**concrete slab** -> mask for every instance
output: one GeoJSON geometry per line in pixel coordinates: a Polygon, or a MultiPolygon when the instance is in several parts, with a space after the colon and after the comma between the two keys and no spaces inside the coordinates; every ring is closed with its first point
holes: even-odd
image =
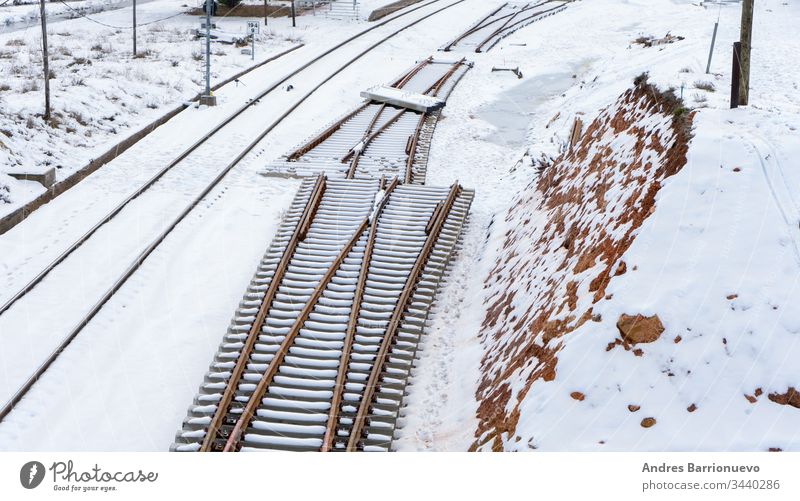
{"type": "Polygon", "coordinates": [[[361,92],[361,97],[386,104],[405,108],[421,112],[430,112],[444,107],[445,101],[439,98],[425,95],[400,89],[381,85],[373,87],[361,92]]]}
{"type": "Polygon", "coordinates": [[[46,167],[42,168],[32,168],[7,172],[8,175],[19,180],[26,180],[38,182],[46,188],[50,188],[56,181],[56,173],[54,167],[46,167]]]}

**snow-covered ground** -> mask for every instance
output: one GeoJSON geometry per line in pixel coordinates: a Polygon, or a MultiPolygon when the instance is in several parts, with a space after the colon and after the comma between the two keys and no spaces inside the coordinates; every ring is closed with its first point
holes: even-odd
{"type": "MultiPolygon", "coordinates": [[[[798,73],[791,65],[800,41],[787,37],[800,17],[800,5],[794,0],[764,0],[756,3],[750,106],[729,111],[730,48],[740,29],[738,4],[700,6],[687,0],[583,0],[512,35],[486,54],[459,52],[437,55],[448,59],[465,56],[476,63],[450,97],[434,137],[427,184],[450,185],[455,179],[477,191],[459,259],[438,299],[414,375],[396,448],[402,450],[466,450],[477,443],[476,430],[495,429],[497,439],[480,445],[511,450],[647,450],[800,449],[795,423],[800,410],[771,401],[767,395],[800,386],[796,370],[798,319],[792,304],[800,277],[798,177],[791,167],[800,155],[798,73]],[[592,305],[599,321],[587,322],[553,342],[560,345],[552,381],[528,376],[539,361],[531,352],[521,354],[526,367],[494,378],[482,359],[514,336],[482,326],[501,286],[487,280],[497,261],[514,260],[527,274],[524,251],[513,257],[503,245],[518,229],[508,209],[531,196],[530,218],[542,220],[532,159],[560,154],[576,115],[588,124],[622,95],[643,71],[662,89],[672,86],[696,112],[686,166],[663,182],[654,208],[623,255],[628,271],[612,278],[605,289],[610,297],[592,305]],[[615,324],[620,314],[658,314],[666,330],[658,341],[640,346],[641,357],[621,347],[605,350],[619,335],[615,324]],[[485,388],[508,386],[509,392],[492,421],[476,416],[487,392],[477,390],[482,381],[485,388]],[[669,32],[684,40],[647,48],[632,42],[642,36],[662,37],[669,32]],[[710,76],[704,73],[712,29],[719,14],[720,28],[710,76]],[[490,69],[519,66],[525,78],[490,69]],[[639,426],[644,416],[657,419],[650,429],[639,426]]],[[[298,182],[259,177],[261,167],[358,102],[361,89],[386,82],[503,2],[469,0],[403,33],[329,82],[273,133],[153,255],[0,426],[0,450],[165,450],[171,442],[252,272],[298,182]]],[[[292,83],[296,90],[264,99],[238,138],[229,135],[207,162],[197,162],[176,173],[118,224],[97,236],[32,298],[0,317],[3,401],[157,231],[229,157],[339,61],[344,55],[292,83]]],[[[218,109],[190,109],[0,238],[0,301],[8,297],[119,200],[229,111],[324,47],[364,27],[364,23],[304,15],[295,31],[284,18],[273,23],[276,37],[300,37],[307,45],[292,58],[271,63],[220,91],[218,109]]],[[[566,283],[575,282],[579,305],[592,300],[584,275],[566,273],[557,300],[567,297],[566,283]]],[[[518,289],[513,306],[526,311],[546,282],[518,289]]],[[[63,21],[56,30],[81,21],[63,21]]]]}
{"type": "MultiPolygon", "coordinates": [[[[334,78],[271,133],[210,198],[214,206],[192,215],[152,256],[79,338],[56,362],[32,392],[0,426],[0,449],[166,450],[174,437],[251,275],[273,235],[277,219],[295,191],[298,182],[265,178],[257,173],[301,139],[361,102],[360,90],[389,81],[434,51],[460,28],[479,1],[465,2],[400,34],[334,78]],[[139,399],[140,407],[134,410],[120,403],[124,395],[139,399]],[[115,375],[105,379],[96,376],[105,372],[115,375]]],[[[225,163],[300,96],[338,66],[409,20],[402,20],[378,30],[290,82],[294,90],[277,92],[261,100],[240,129],[225,133],[203,159],[188,162],[126,210],[126,215],[100,232],[42,283],[42,288],[0,317],[0,333],[8,339],[1,353],[0,401],[7,398],[150,240],[225,163]]],[[[213,109],[189,108],[128,151],[0,237],[1,301],[5,300],[111,208],[206,130],[248,99],[338,40],[366,28],[366,24],[303,16],[296,31],[289,28],[289,20],[279,19],[273,26],[278,36],[301,32],[306,46],[286,58],[272,62],[242,78],[242,85],[228,85],[217,93],[220,105],[213,109]]]]}
{"type": "MultiPolygon", "coordinates": [[[[132,0],[95,0],[59,1],[55,0],[45,4],[48,22],[55,22],[65,19],[71,19],[127,6],[132,4],[132,0]]],[[[34,28],[38,26],[40,18],[40,7],[37,1],[4,2],[0,0],[0,33],[34,28]]],[[[153,0],[139,0],[138,4],[142,4],[153,0]]]]}
{"type": "MultiPolygon", "coordinates": [[[[44,95],[42,78],[41,31],[33,28],[0,35],[0,71],[4,76],[0,86],[0,186],[8,187],[4,202],[0,200],[0,218],[43,192],[44,187],[32,181],[18,181],[6,176],[8,172],[34,172],[42,168],[55,167],[58,180],[63,180],[113,145],[200,92],[204,85],[204,48],[201,41],[194,38],[194,31],[199,25],[199,17],[182,15],[186,3],[174,0],[157,0],[138,6],[137,56],[133,57],[130,24],[131,8],[95,14],[89,19],[78,19],[50,24],[48,37],[50,54],[52,119],[48,122],[43,119],[44,95]]],[[[296,34],[280,34],[266,30],[257,40],[255,61],[235,45],[215,43],[213,47],[212,84],[295,45],[300,37],[296,34]]],[[[218,21],[219,28],[227,32],[244,34],[246,18],[229,19],[218,21]]]]}
{"type": "MultiPolygon", "coordinates": [[[[402,450],[464,450],[476,443],[476,425],[500,434],[483,446],[511,450],[755,450],[800,448],[796,408],[771,401],[768,397],[798,386],[796,308],[792,307],[800,274],[797,247],[800,208],[795,201],[800,178],[792,167],[800,153],[798,71],[786,63],[798,49],[798,41],[783,36],[800,18],[800,4],[776,0],[756,3],[750,107],[728,110],[731,45],[739,36],[739,5],[702,6],[680,1],[598,1],[573,3],[566,11],[519,31],[487,55],[472,55],[477,66],[452,95],[434,141],[428,182],[447,182],[455,171],[463,183],[478,188],[462,258],[440,300],[440,314],[433,319],[411,393],[404,432],[398,444],[402,450]],[[476,396],[485,400],[493,366],[478,367],[484,353],[501,347],[528,325],[515,325],[547,282],[484,283],[496,263],[524,261],[525,252],[509,253],[505,236],[519,234],[507,212],[520,198],[538,194],[534,188],[521,190],[537,178],[529,159],[558,154],[578,113],[587,124],[632,85],[634,77],[646,71],[660,88],[675,87],[690,107],[698,109],[686,167],[664,183],[654,210],[623,257],[629,271],[612,279],[607,290],[613,297],[593,305],[600,318],[552,342],[551,348],[563,341],[552,382],[530,375],[539,360],[531,353],[520,355],[527,363],[489,385],[510,393],[498,402],[496,427],[476,421],[476,396]],[[641,358],[621,349],[605,350],[620,335],[615,325],[620,313],[658,314],[666,329],[658,342],[641,346],[641,358]],[[488,310],[504,291],[516,291],[505,334],[484,324],[488,310]],[[640,36],[662,37],[668,32],[686,38],[673,44],[646,48],[631,43],[640,36]],[[710,75],[704,74],[711,33],[719,13],[720,27],[710,75]],[[487,71],[493,66],[518,67],[526,79],[487,71]],[[652,429],[639,426],[645,416],[657,419],[652,429]],[[570,397],[574,391],[584,394],[583,402],[570,397]],[[633,414],[626,406],[638,405],[641,409],[633,414]]],[[[575,275],[578,302],[592,299],[585,276],[575,275]]],[[[534,200],[528,205],[529,219],[543,218],[534,200]]],[[[534,273],[522,264],[519,273],[534,273]]],[[[566,282],[558,294],[567,297],[566,282]]],[[[528,255],[530,268],[537,256],[528,255]]]]}

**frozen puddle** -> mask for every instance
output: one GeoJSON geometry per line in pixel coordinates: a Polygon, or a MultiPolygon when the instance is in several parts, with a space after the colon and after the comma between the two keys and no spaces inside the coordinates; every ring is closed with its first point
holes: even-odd
{"type": "Polygon", "coordinates": [[[477,115],[495,127],[496,131],[489,135],[486,139],[493,143],[502,145],[519,146],[525,142],[528,127],[535,109],[540,105],[554,96],[562,93],[572,86],[576,81],[572,76],[576,72],[569,71],[539,75],[523,81],[519,84],[501,93],[496,100],[478,109],[477,115]]]}

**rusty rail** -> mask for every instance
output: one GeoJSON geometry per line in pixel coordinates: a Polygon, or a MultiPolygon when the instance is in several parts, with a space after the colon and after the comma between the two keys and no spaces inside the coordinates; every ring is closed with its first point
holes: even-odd
{"type": "MultiPolygon", "coordinates": [[[[239,449],[242,436],[245,430],[250,423],[267,389],[272,382],[280,366],[283,362],[290,348],[303,325],[312,311],[316,307],[317,302],[344,260],[351,251],[369,224],[369,217],[365,217],[350,239],[343,247],[337,257],[331,264],[315,289],[291,328],[283,340],[278,350],[268,366],[250,397],[245,407],[225,445],[223,452],[233,452],[239,449]]],[[[232,383],[229,387],[236,391],[236,387],[232,383]]]]}
{"type": "MultiPolygon", "coordinates": [[[[500,40],[509,34],[515,31],[514,28],[529,21],[533,22],[539,16],[555,11],[559,11],[566,8],[566,3],[565,3],[558,6],[532,13],[528,16],[515,22],[512,24],[507,24],[513,19],[510,19],[505,23],[503,27],[497,30],[479,45],[476,48],[475,52],[481,52],[482,47],[497,37],[497,38],[487,50],[490,50],[500,40]]],[[[532,9],[545,3],[549,3],[555,0],[548,0],[548,2],[544,2],[530,7],[517,13],[518,14],[532,9]]]]}
{"type": "Polygon", "coordinates": [[[309,225],[325,191],[325,175],[319,175],[312,190],[307,204],[291,238],[287,245],[277,266],[246,339],[245,343],[241,350],[222,397],[206,432],[200,451],[206,452],[213,450],[214,442],[232,403],[240,380],[244,372],[265,320],[293,254],[299,242],[304,239],[309,225]]]}
{"type": "Polygon", "coordinates": [[[365,386],[351,430],[347,445],[347,451],[351,452],[357,450],[370,407],[394,337],[431,252],[461,188],[457,181],[452,186],[440,210],[432,213],[435,218],[424,244],[406,281],[405,285],[391,316],[365,386]]]}
{"type": "MultiPolygon", "coordinates": [[[[414,134],[410,137],[406,147],[406,152],[408,156],[406,163],[404,183],[409,183],[413,182],[413,166],[420,135],[428,114],[423,113],[420,117],[416,128],[414,134]]],[[[453,65],[449,71],[430,87],[426,90],[425,94],[433,92],[432,96],[437,96],[439,92],[444,84],[467,59],[463,58],[453,65]]]]}
{"type": "Polygon", "coordinates": [[[433,62],[433,58],[434,57],[430,56],[419,63],[413,68],[389,86],[397,88],[402,88],[414,76],[424,67],[429,64],[433,62]]]}
{"type": "Polygon", "coordinates": [[[290,161],[295,161],[319,145],[331,136],[337,131],[349,120],[354,116],[367,108],[370,103],[367,102],[357,108],[324,130],[304,145],[298,148],[288,155],[287,158],[290,161]]]}
{"type": "MultiPolygon", "coordinates": [[[[366,245],[357,284],[354,295],[353,304],[348,320],[340,361],[334,386],[331,404],[322,445],[320,450],[325,453],[332,450],[336,429],[338,423],[341,404],[345,387],[345,382],[357,326],[360,311],[378,228],[378,221],[392,193],[399,183],[399,179],[395,177],[385,189],[383,198],[373,214],[370,231],[366,245]]],[[[383,178],[380,186],[383,188],[383,178]]]]}
{"type": "Polygon", "coordinates": [[[530,4],[526,4],[526,5],[516,12],[508,16],[504,23],[498,28],[494,31],[484,40],[477,45],[475,52],[480,52],[482,47],[486,44],[493,38],[502,32],[509,24],[516,17],[524,12],[530,8],[530,4]]]}
{"type": "Polygon", "coordinates": [[[499,7],[484,18],[477,22],[473,27],[469,29],[459,36],[454,40],[447,44],[443,49],[443,51],[448,52],[459,42],[464,38],[477,31],[486,27],[482,24],[494,16],[509,4],[506,2],[499,6],[499,7]]]}

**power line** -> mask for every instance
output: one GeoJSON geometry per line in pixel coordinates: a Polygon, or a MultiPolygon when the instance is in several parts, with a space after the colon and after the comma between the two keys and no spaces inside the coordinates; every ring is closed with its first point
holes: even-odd
{"type": "MultiPolygon", "coordinates": [[[[87,20],[102,26],[114,29],[125,29],[129,30],[133,29],[133,26],[118,26],[109,24],[95,19],[83,13],[67,4],[64,0],[57,0],[64,5],[70,10],[79,16],[87,20]]],[[[185,11],[162,18],[144,23],[137,24],[138,27],[153,24],[186,14],[185,11]]]]}

